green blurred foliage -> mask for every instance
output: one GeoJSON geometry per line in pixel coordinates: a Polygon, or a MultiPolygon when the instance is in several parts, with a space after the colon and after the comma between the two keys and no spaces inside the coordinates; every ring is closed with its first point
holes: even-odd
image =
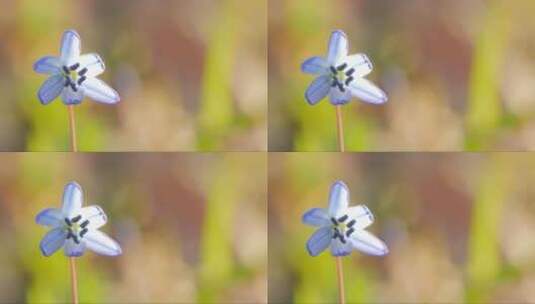
{"type": "Polygon", "coordinates": [[[2,2],[0,17],[0,32],[3,41],[0,47],[0,89],[3,95],[0,140],[0,150],[13,151],[67,151],[69,146],[67,111],[59,99],[47,106],[42,106],[37,99],[37,91],[47,76],[32,72],[32,64],[43,55],[58,55],[62,32],[67,29],[76,29],[82,37],[82,53],[96,52],[105,60],[107,69],[100,77],[120,93],[122,100],[117,106],[105,106],[86,99],[76,110],[79,146],[82,151],[248,151],[267,150],[267,86],[266,40],[265,21],[267,14],[266,1],[243,2],[234,0],[224,1],[205,0],[197,1],[108,1],[98,0],[68,1],[7,0],[2,2]]]}
{"type": "Polygon", "coordinates": [[[179,303],[266,302],[267,288],[266,156],[246,153],[224,154],[123,154],[24,153],[0,155],[0,242],[4,245],[0,255],[0,303],[61,303],[70,301],[70,278],[67,259],[61,251],[48,258],[42,256],[39,250],[39,242],[48,229],[34,223],[36,214],[44,208],[60,206],[63,186],[72,179],[78,181],[84,189],[85,204],[99,204],[108,214],[108,223],[101,229],[119,241],[123,249],[123,255],[115,258],[104,257],[88,252],[77,261],[80,303],[179,303]]]}
{"type": "Polygon", "coordinates": [[[335,261],[328,252],[311,258],[304,247],[314,228],[301,223],[301,215],[312,207],[326,207],[330,185],[340,178],[350,187],[350,204],[366,204],[375,215],[375,223],[366,229],[385,240],[391,252],[385,257],[372,257],[356,252],[343,259],[347,303],[526,303],[535,300],[535,241],[531,236],[535,223],[535,189],[530,185],[535,176],[535,155],[512,153],[428,153],[368,153],[350,154],[328,153],[271,153],[269,163],[269,215],[268,232],[269,286],[268,296],[271,303],[333,303],[338,298],[335,261]]]}
{"type": "Polygon", "coordinates": [[[331,31],[342,28],[349,36],[350,53],[366,53],[374,64],[374,71],[366,77],[388,92],[389,102],[381,106],[366,104],[356,100],[343,107],[346,145],[348,151],[450,151],[523,150],[535,147],[535,60],[535,22],[530,13],[535,10],[535,2],[529,0],[509,1],[504,0],[434,1],[346,0],[274,0],[269,2],[269,151],[336,151],[336,116],[332,105],[326,100],[314,106],[307,105],[303,95],[314,76],[300,73],[300,64],[311,56],[324,56],[331,31]]]}

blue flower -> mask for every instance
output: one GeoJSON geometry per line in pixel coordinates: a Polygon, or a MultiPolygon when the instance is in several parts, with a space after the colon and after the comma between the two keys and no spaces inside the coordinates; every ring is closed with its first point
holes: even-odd
{"type": "Polygon", "coordinates": [[[61,209],[53,208],[46,209],[42,211],[37,215],[36,220],[38,224],[51,227],[51,230],[45,235],[40,243],[40,248],[44,256],[50,256],[63,246],[65,256],[82,256],[85,250],[88,249],[102,255],[115,256],[122,254],[121,246],[114,240],[102,232],[97,230],[107,222],[107,218],[103,210],[98,206],[94,205],[86,207],[82,207],[83,201],[83,193],[81,187],[75,182],[71,182],[65,186],[63,197],[63,204],[61,209]]]}
{"type": "Polygon", "coordinates": [[[369,74],[373,68],[372,63],[366,55],[361,53],[352,55],[348,55],[348,42],[346,34],[342,30],[337,30],[332,33],[328,47],[328,54],[326,58],[320,57],[313,57],[308,59],[302,64],[301,69],[304,73],[319,75],[311,84],[306,91],[305,98],[309,104],[314,105],[329,95],[330,102],[334,105],[339,105],[348,103],[353,96],[369,103],[378,104],[385,103],[388,99],[386,94],[374,84],[363,77],[369,74]]]}
{"type": "Polygon", "coordinates": [[[46,56],[40,59],[34,64],[33,68],[35,72],[50,75],[38,91],[38,97],[41,103],[45,105],[48,104],[61,95],[63,102],[68,105],[81,103],[84,97],[87,96],[95,101],[107,104],[114,104],[120,101],[120,97],[116,91],[105,83],[95,77],[104,72],[105,66],[103,61],[100,56],[94,53],[80,55],[81,51],[81,42],[80,37],[76,31],[72,30],[68,30],[63,33],[59,57],[50,56],[46,56]]]}
{"type": "Polygon", "coordinates": [[[317,256],[330,246],[332,255],[335,256],[345,256],[350,254],[354,249],[370,255],[381,256],[388,254],[388,248],[384,242],[364,229],[373,223],[374,219],[373,215],[367,207],[363,205],[348,207],[349,201],[349,192],[347,186],[341,181],[337,181],[332,185],[329,198],[329,205],[327,209],[319,208],[314,208],[305,213],[302,219],[303,223],[313,226],[319,227],[307,242],[306,247],[311,256],[317,256]]]}

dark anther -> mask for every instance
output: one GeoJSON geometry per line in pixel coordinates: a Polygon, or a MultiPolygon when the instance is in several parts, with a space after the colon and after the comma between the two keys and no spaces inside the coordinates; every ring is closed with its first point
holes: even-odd
{"type": "Polygon", "coordinates": [[[71,231],[72,230],[69,230],[67,235],[66,239],[68,239],[72,237],[73,237],[73,235],[71,231]]]}
{"type": "Polygon", "coordinates": [[[349,69],[346,73],[345,72],[346,76],[350,76],[356,71],[354,70],[356,69],[353,68],[349,69]]]}
{"type": "Polygon", "coordinates": [[[344,245],[346,242],[346,241],[343,235],[339,235],[340,242],[341,241],[344,245]]]}
{"type": "Polygon", "coordinates": [[[80,226],[81,228],[85,228],[89,223],[89,220],[85,220],[80,226]]]}
{"type": "Polygon", "coordinates": [[[79,69],[77,68],[81,65],[78,63],[77,63],[73,65],[71,67],[70,65],[70,70],[74,70],[73,71],[77,69],[79,69]]]}
{"type": "Polygon", "coordinates": [[[350,82],[354,80],[355,79],[351,76],[352,77],[347,78],[345,82],[345,83],[347,87],[350,83],[350,82]]]}
{"type": "Polygon", "coordinates": [[[88,70],[87,68],[83,68],[83,69],[78,72],[78,73],[80,76],[84,76],[87,72],[88,70]]]}
{"type": "Polygon", "coordinates": [[[332,223],[336,226],[338,225],[338,223],[335,218],[331,218],[332,223]]]}
{"type": "Polygon", "coordinates": [[[82,76],[77,82],[79,86],[80,85],[86,80],[86,76],[82,76]]]}
{"type": "Polygon", "coordinates": [[[78,244],[80,243],[78,237],[75,235],[73,235],[72,238],[73,238],[75,243],[78,244]]]}
{"type": "Polygon", "coordinates": [[[75,223],[79,221],[81,219],[81,215],[79,215],[75,217],[70,220],[75,223]]]}
{"type": "Polygon", "coordinates": [[[65,221],[68,226],[71,226],[72,225],[71,221],[67,218],[65,218],[65,221]]]}
{"type": "Polygon", "coordinates": [[[337,79],[334,79],[331,85],[331,87],[335,87],[339,84],[338,83],[337,79]]]}
{"type": "Polygon", "coordinates": [[[348,219],[348,215],[347,214],[345,215],[341,216],[343,217],[338,218],[338,222],[344,222],[348,219]]]}
{"type": "Polygon", "coordinates": [[[341,236],[341,234],[340,234],[338,229],[335,228],[334,231],[333,239],[337,239],[336,238],[341,236]]]}
{"type": "Polygon", "coordinates": [[[80,233],[80,237],[83,237],[88,231],[88,229],[87,228],[83,229],[80,233]]]}
{"type": "Polygon", "coordinates": [[[70,73],[67,67],[65,66],[62,67],[64,72],[67,74],[69,74],[70,73]]]}
{"type": "Polygon", "coordinates": [[[65,81],[64,87],[65,86],[66,87],[70,86],[71,83],[70,78],[67,77],[65,81]]]}
{"type": "Polygon", "coordinates": [[[341,71],[345,70],[346,66],[347,68],[347,63],[343,63],[343,64],[338,66],[337,69],[337,70],[341,71]]]}
{"type": "Polygon", "coordinates": [[[333,74],[337,74],[337,73],[336,69],[332,66],[330,66],[330,69],[333,74]]]}
{"type": "Polygon", "coordinates": [[[73,91],[76,92],[77,92],[77,89],[75,84],[73,83],[70,84],[70,85],[73,91]]]}
{"type": "Polygon", "coordinates": [[[350,229],[346,231],[346,235],[348,238],[351,234],[352,233],[355,231],[354,228],[350,228],[350,229]]]}
{"type": "Polygon", "coordinates": [[[345,92],[345,90],[342,84],[340,83],[338,83],[338,87],[341,92],[345,92]]]}
{"type": "Polygon", "coordinates": [[[347,225],[348,228],[351,228],[356,222],[356,220],[354,219],[350,221],[347,225]]]}

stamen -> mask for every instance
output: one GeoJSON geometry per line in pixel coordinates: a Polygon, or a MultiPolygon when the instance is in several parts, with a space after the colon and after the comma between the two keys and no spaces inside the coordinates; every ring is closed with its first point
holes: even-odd
{"type": "Polygon", "coordinates": [[[83,76],[87,73],[88,69],[86,68],[82,68],[84,69],[80,70],[78,74],[81,76],[83,76]]]}
{"type": "Polygon", "coordinates": [[[70,65],[70,70],[77,70],[80,65],[81,64],[77,63],[75,64],[71,66],[70,65]]]}
{"type": "Polygon", "coordinates": [[[77,92],[77,89],[75,84],[73,83],[70,84],[70,85],[73,91],[76,92],[77,92]]]}
{"type": "Polygon", "coordinates": [[[331,85],[331,87],[337,87],[338,83],[337,79],[334,79],[331,85]]]}
{"type": "Polygon", "coordinates": [[[76,244],[80,244],[78,237],[75,235],[72,236],[72,237],[74,241],[76,244]]]}
{"type": "Polygon", "coordinates": [[[335,218],[331,218],[332,223],[336,226],[338,225],[338,223],[335,218]]]}
{"type": "Polygon", "coordinates": [[[338,83],[338,87],[341,92],[344,93],[345,91],[345,90],[342,84],[340,83],[338,83]]]}
{"type": "Polygon", "coordinates": [[[350,69],[345,73],[347,77],[348,76],[352,76],[352,74],[356,71],[354,70],[356,69],[352,68],[350,69]]]}
{"type": "Polygon", "coordinates": [[[356,222],[356,220],[354,219],[350,221],[346,226],[349,228],[351,228],[356,222]]]}
{"type": "Polygon", "coordinates": [[[64,72],[67,74],[71,73],[70,72],[66,66],[64,66],[62,67],[64,72]]]}
{"type": "Polygon", "coordinates": [[[88,231],[88,229],[87,228],[83,229],[80,233],[80,237],[83,237],[88,231]]]}
{"type": "Polygon", "coordinates": [[[341,71],[346,70],[344,69],[348,66],[347,63],[343,63],[343,64],[338,66],[337,69],[337,70],[341,71]]]}
{"type": "Polygon", "coordinates": [[[82,228],[86,228],[86,226],[90,223],[89,220],[85,220],[80,226],[82,228]]]}
{"type": "Polygon", "coordinates": [[[355,79],[351,76],[348,78],[347,78],[345,82],[345,83],[347,87],[351,82],[352,81],[355,79]]]}
{"type": "Polygon", "coordinates": [[[340,236],[341,236],[338,230],[338,229],[335,228],[334,231],[333,239],[335,239],[340,236]]]}
{"type": "Polygon", "coordinates": [[[346,231],[346,236],[348,237],[356,230],[354,228],[350,228],[350,229],[346,231]]]}
{"type": "Polygon", "coordinates": [[[347,214],[345,215],[341,216],[343,217],[338,218],[338,222],[343,222],[347,220],[348,219],[348,215],[347,214]]]}
{"type": "Polygon", "coordinates": [[[330,69],[333,74],[336,75],[337,73],[336,69],[332,66],[330,66],[330,69]]]}
{"type": "Polygon", "coordinates": [[[79,86],[80,85],[87,79],[86,76],[82,76],[77,82],[79,86]]]}
{"type": "Polygon", "coordinates": [[[70,86],[71,82],[70,78],[68,77],[66,77],[66,80],[64,86],[66,87],[70,86]]]}
{"type": "Polygon", "coordinates": [[[79,215],[75,217],[70,220],[75,223],[79,221],[81,219],[81,215],[79,215]]]}
{"type": "Polygon", "coordinates": [[[344,245],[346,242],[346,241],[343,235],[339,235],[340,242],[341,241],[344,245]]]}
{"type": "Polygon", "coordinates": [[[64,219],[67,225],[70,226],[72,225],[71,221],[67,218],[64,219]]]}

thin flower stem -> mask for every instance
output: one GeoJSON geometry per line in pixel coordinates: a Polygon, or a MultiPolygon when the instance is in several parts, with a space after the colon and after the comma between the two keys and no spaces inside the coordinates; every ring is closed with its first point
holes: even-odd
{"type": "Polygon", "coordinates": [[[337,128],[337,132],[339,147],[339,151],[341,152],[345,152],[344,135],[343,124],[342,109],[342,105],[336,105],[336,110],[337,128]]]}
{"type": "Polygon", "coordinates": [[[344,283],[343,270],[342,257],[337,256],[339,257],[334,258],[336,259],[336,265],[338,281],[338,285],[339,301],[340,304],[345,304],[345,296],[344,283]]]}
{"type": "Polygon", "coordinates": [[[78,152],[77,142],[76,131],[76,126],[74,109],[74,105],[68,105],[69,119],[70,134],[71,142],[71,146],[72,152],[78,152]]]}
{"type": "Polygon", "coordinates": [[[77,275],[76,270],[75,257],[70,257],[69,260],[71,276],[72,297],[72,302],[73,304],[77,304],[79,303],[78,298],[78,292],[77,275]]]}

